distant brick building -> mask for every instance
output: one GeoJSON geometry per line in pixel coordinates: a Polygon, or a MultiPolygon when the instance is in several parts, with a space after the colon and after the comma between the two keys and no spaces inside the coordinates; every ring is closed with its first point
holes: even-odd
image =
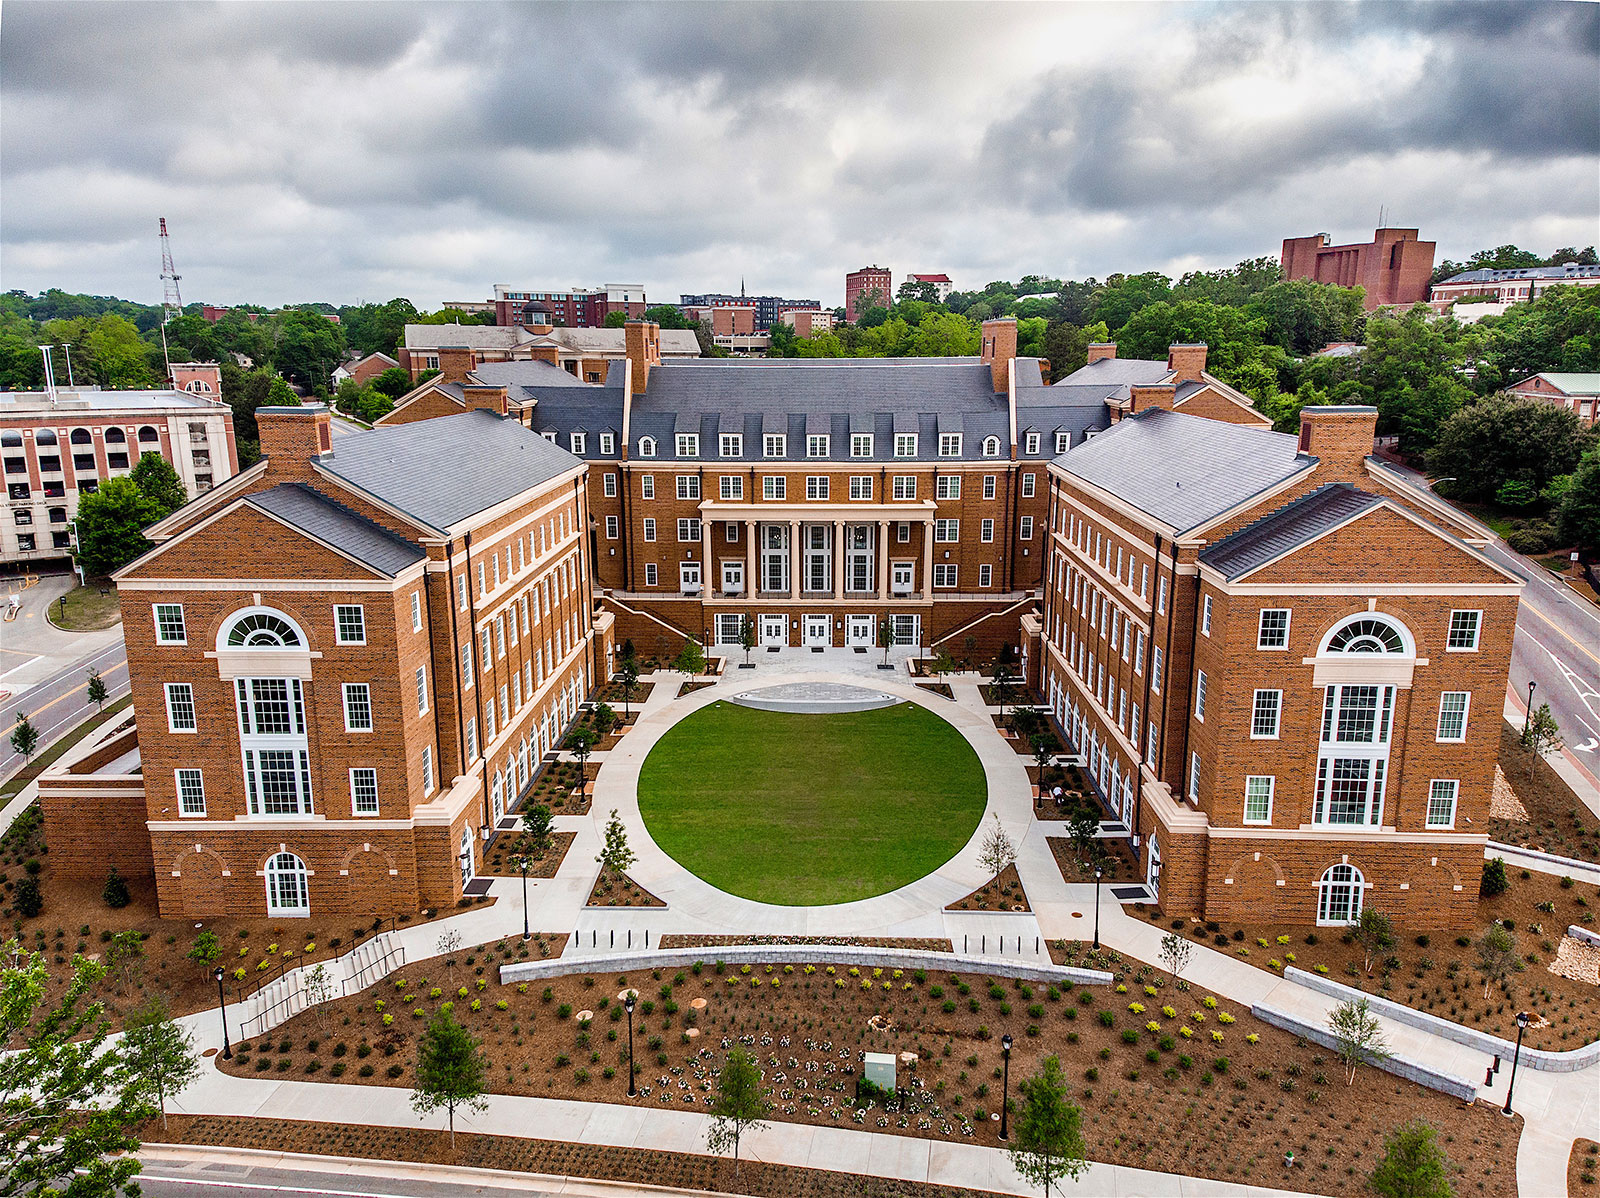
{"type": "Polygon", "coordinates": [[[817,333],[831,330],[835,327],[836,319],[833,311],[826,310],[800,308],[798,309],[785,309],[781,315],[781,322],[793,327],[797,336],[808,339],[817,333]]]}
{"type": "Polygon", "coordinates": [[[1541,400],[1573,412],[1583,425],[1593,426],[1600,422],[1600,373],[1547,372],[1531,376],[1508,388],[1508,394],[1541,400]]]}
{"type": "Polygon", "coordinates": [[[742,307],[753,306],[755,311],[754,331],[765,331],[780,321],[782,312],[789,309],[820,309],[820,301],[807,299],[790,299],[769,295],[751,296],[722,293],[704,293],[700,294],[681,294],[678,307],[687,314],[693,309],[706,309],[718,307],[742,307]]]}
{"type": "Polygon", "coordinates": [[[648,307],[643,286],[635,284],[607,284],[601,287],[545,291],[515,289],[506,284],[495,284],[493,305],[496,326],[535,326],[550,324],[558,327],[603,328],[607,315],[623,312],[629,319],[641,318],[648,307]]]}
{"type": "MultiPolygon", "coordinates": [[[[621,328],[580,328],[541,326],[492,326],[449,324],[405,325],[404,344],[396,351],[400,363],[415,379],[426,370],[441,370],[449,349],[471,350],[473,364],[513,361],[551,361],[585,382],[604,382],[607,364],[624,358],[625,338],[621,328]]],[[[661,348],[664,358],[698,358],[702,350],[694,330],[664,330],[661,334],[661,348]]]]}
{"type": "Polygon", "coordinates": [[[953,288],[953,284],[948,275],[943,273],[933,274],[918,274],[914,273],[907,276],[907,281],[918,284],[930,284],[935,288],[937,301],[942,303],[947,299],[953,288]]]}
{"type": "Polygon", "coordinates": [[[1359,286],[1365,288],[1365,307],[1369,312],[1384,306],[1406,306],[1427,301],[1436,243],[1418,241],[1418,229],[1378,228],[1371,243],[1333,246],[1327,233],[1283,240],[1280,264],[1285,280],[1304,279],[1346,287],[1359,286]]]}
{"type": "Polygon", "coordinates": [[[1600,287],[1600,266],[1566,263],[1561,265],[1510,269],[1477,269],[1456,274],[1432,287],[1429,301],[1430,307],[1440,314],[1453,310],[1458,319],[1469,321],[1485,315],[1499,315],[1515,304],[1528,302],[1556,286],[1600,287]]]}
{"type": "Polygon", "coordinates": [[[847,273],[845,280],[845,319],[852,322],[858,318],[862,304],[861,297],[868,293],[876,293],[880,306],[886,307],[894,301],[892,273],[889,269],[874,265],[847,273]]]}

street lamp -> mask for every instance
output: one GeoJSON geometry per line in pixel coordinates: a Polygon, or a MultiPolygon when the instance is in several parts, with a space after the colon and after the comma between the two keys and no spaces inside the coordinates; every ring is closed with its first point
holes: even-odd
{"type": "Polygon", "coordinates": [[[531,933],[529,923],[529,913],[527,893],[528,878],[531,868],[531,859],[524,853],[517,858],[517,868],[522,878],[522,885],[524,912],[524,930],[522,939],[525,944],[531,940],[531,933]]]}
{"type": "Polygon", "coordinates": [[[1535,680],[1530,680],[1528,684],[1528,697],[1523,734],[1524,741],[1526,741],[1531,721],[1533,699],[1537,684],[1535,680]]]}
{"type": "Polygon", "coordinates": [[[1001,1119],[999,1137],[1001,1141],[1008,1141],[1008,1122],[1009,1060],[1013,1043],[1013,1037],[1009,1033],[1002,1036],[1001,1043],[1003,1062],[1003,1089],[1001,1119]]]}
{"type": "Polygon", "coordinates": [[[1102,866],[1096,865],[1094,873],[1096,886],[1095,911],[1095,925],[1093,943],[1092,948],[1097,951],[1100,947],[1099,929],[1100,917],[1100,890],[1103,873],[1102,866]]]}
{"type": "Polygon", "coordinates": [[[1507,1096],[1502,1112],[1506,1116],[1512,1116],[1512,1097],[1523,1034],[1530,1021],[1529,1012],[1518,1012],[1515,1018],[1518,1030],[1512,1070],[1508,1083],[1507,1096]]]}
{"type": "Polygon", "coordinates": [[[214,969],[213,974],[218,986],[219,998],[219,1008],[221,1016],[224,1042],[221,1059],[226,1060],[232,1060],[231,1046],[229,1042],[226,1018],[226,1010],[225,997],[223,985],[224,969],[220,966],[214,969]]]}
{"type": "Polygon", "coordinates": [[[624,996],[624,1007],[627,1014],[628,1024],[629,1061],[628,1096],[632,1097],[636,1095],[634,1056],[633,1015],[636,1003],[635,993],[631,990],[624,996]]]}

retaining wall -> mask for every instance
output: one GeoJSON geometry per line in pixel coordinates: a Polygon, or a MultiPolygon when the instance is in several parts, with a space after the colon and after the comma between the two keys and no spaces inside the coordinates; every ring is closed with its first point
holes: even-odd
{"type": "MultiPolygon", "coordinates": [[[[1402,1056],[1391,1056],[1369,1062],[1377,1068],[1468,1102],[1475,1100],[1477,1088],[1473,1082],[1444,1072],[1402,1056]]],[[[1264,1004],[1255,1004],[1251,1009],[1252,1015],[1262,1021],[1337,1052],[1337,1040],[1325,1027],[1310,1023],[1296,1016],[1264,1004]]]]}
{"type": "Polygon", "coordinates": [[[638,970],[687,968],[696,962],[741,964],[832,964],[849,966],[918,969],[941,973],[970,973],[1073,986],[1111,984],[1110,972],[952,953],[845,945],[807,944],[799,945],[741,945],[640,951],[503,965],[499,969],[501,985],[574,974],[625,973],[638,970]]]}
{"type": "MultiPolygon", "coordinates": [[[[1374,1012],[1394,1021],[1490,1054],[1510,1057],[1515,1051],[1515,1043],[1379,996],[1370,994],[1292,966],[1283,971],[1285,979],[1340,1001],[1366,999],[1374,1012]]],[[[1521,1049],[1522,1066],[1541,1071],[1562,1073],[1582,1070],[1600,1061],[1600,1040],[1563,1053],[1525,1047],[1521,1049]]]]}
{"type": "Polygon", "coordinates": [[[1593,880],[1600,875],[1600,864],[1562,856],[1539,850],[1530,849],[1491,840],[1485,844],[1485,859],[1491,859],[1497,855],[1505,859],[1509,865],[1514,858],[1520,866],[1547,873],[1574,876],[1582,880],[1593,880]],[[1523,858],[1532,859],[1524,863],[1523,858]]]}

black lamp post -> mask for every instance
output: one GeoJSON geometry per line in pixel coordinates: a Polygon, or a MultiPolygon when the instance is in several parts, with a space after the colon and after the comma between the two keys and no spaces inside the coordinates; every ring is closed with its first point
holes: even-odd
{"type": "Polygon", "coordinates": [[[522,878],[522,890],[524,909],[524,931],[522,937],[523,942],[526,943],[531,940],[531,933],[529,923],[529,913],[527,892],[528,878],[531,866],[531,862],[527,855],[523,854],[517,858],[517,867],[522,878]]]}
{"type": "Polygon", "coordinates": [[[1530,1016],[1526,1011],[1517,1013],[1515,1017],[1518,1031],[1512,1071],[1508,1083],[1507,1096],[1502,1112],[1506,1116],[1512,1116],[1512,1096],[1518,1063],[1520,1058],[1520,1047],[1524,1031],[1530,1022],[1530,1016]]]}
{"type": "Polygon", "coordinates": [[[1537,685],[1536,681],[1530,680],[1528,686],[1528,697],[1523,734],[1524,741],[1526,740],[1531,722],[1533,698],[1537,685]]]}
{"type": "Polygon", "coordinates": [[[636,1001],[634,992],[630,990],[624,997],[624,1006],[628,1020],[629,1066],[629,1074],[627,1095],[631,1097],[636,1095],[634,1056],[633,1017],[636,1001]]]}
{"type": "Polygon", "coordinates": [[[1008,1126],[1009,1060],[1013,1043],[1013,1037],[1009,1033],[1002,1036],[1001,1043],[1003,1062],[1003,1089],[1001,1119],[1001,1126],[999,1134],[999,1140],[1008,1141],[1008,1126]]]}
{"type": "Polygon", "coordinates": [[[227,1028],[225,996],[223,987],[224,969],[220,966],[214,969],[213,975],[218,985],[219,999],[219,1009],[221,1014],[224,1042],[221,1059],[230,1061],[232,1057],[227,1028]]]}
{"type": "Polygon", "coordinates": [[[1100,947],[1099,931],[1100,915],[1100,890],[1103,873],[1102,867],[1097,865],[1094,872],[1096,885],[1095,914],[1095,923],[1093,943],[1093,949],[1097,951],[1100,947]]]}

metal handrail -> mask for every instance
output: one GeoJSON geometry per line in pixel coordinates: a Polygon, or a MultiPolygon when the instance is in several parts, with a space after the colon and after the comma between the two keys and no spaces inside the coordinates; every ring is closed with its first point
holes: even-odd
{"type": "Polygon", "coordinates": [[[388,948],[380,957],[366,965],[353,976],[345,978],[341,983],[341,996],[349,996],[351,982],[358,981],[357,990],[364,988],[368,983],[364,976],[370,971],[388,965],[391,958],[398,955],[399,960],[394,966],[383,969],[375,974],[371,980],[375,981],[384,977],[394,969],[405,964],[405,946],[396,944],[388,948]]]}
{"type": "MultiPolygon", "coordinates": [[[[274,1003],[241,1022],[241,1037],[247,1039],[256,1034],[263,1034],[278,1024],[269,1021],[269,1017],[285,1004],[303,993],[303,971],[317,966],[310,964],[297,966],[294,972],[288,975],[292,980],[292,987],[274,1003]],[[252,1024],[260,1024],[257,1032],[248,1030],[252,1024]]],[[[341,997],[350,994],[350,981],[363,978],[379,966],[387,966],[397,955],[399,959],[395,965],[375,974],[372,981],[385,976],[394,968],[405,963],[405,953],[403,945],[391,943],[380,956],[357,971],[353,977],[341,978],[341,997]]],[[[365,946],[357,945],[344,955],[332,959],[332,964],[341,965],[365,946]]],[[[282,980],[285,974],[280,972],[278,978],[265,980],[250,997],[256,997],[270,982],[282,980]]],[[[364,981],[358,990],[368,983],[364,981]]]]}

